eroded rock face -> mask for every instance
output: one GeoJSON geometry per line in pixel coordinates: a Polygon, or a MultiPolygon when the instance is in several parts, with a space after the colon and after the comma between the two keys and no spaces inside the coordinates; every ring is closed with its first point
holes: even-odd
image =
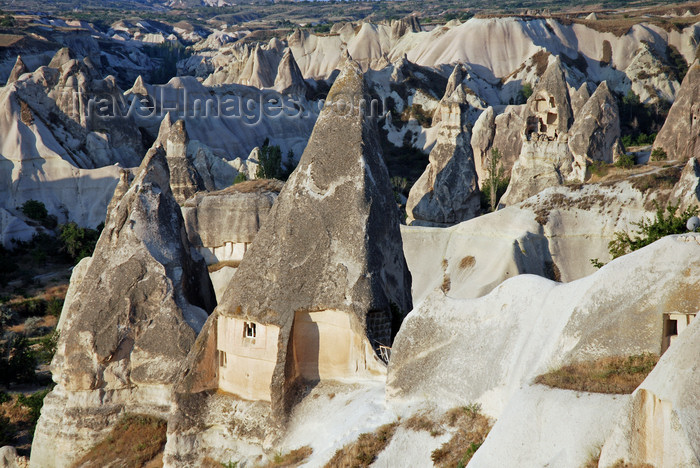
{"type": "MultiPolygon", "coordinates": [[[[538,375],[572,362],[592,360],[607,356],[626,356],[643,352],[660,353],[664,331],[663,314],[672,313],[685,314],[698,312],[700,300],[694,292],[700,283],[700,270],[696,260],[700,250],[700,236],[693,234],[666,237],[649,246],[612,261],[594,274],[565,285],[531,275],[522,275],[503,282],[489,294],[477,299],[453,299],[438,290],[429,296],[407,317],[394,343],[387,382],[387,395],[390,400],[401,401],[427,400],[439,402],[447,408],[479,401],[490,416],[499,417],[505,406],[521,386],[538,375]]],[[[697,379],[688,380],[688,389],[697,384],[697,379]]],[[[681,396],[682,387],[672,392],[681,396]]],[[[668,381],[660,378],[666,389],[668,381]]]]}
{"type": "Polygon", "coordinates": [[[53,378],[57,385],[46,400],[35,436],[31,464],[44,467],[68,466],[105,434],[118,416],[125,411],[139,411],[164,417],[170,410],[170,390],[177,371],[216,302],[204,261],[190,246],[180,211],[169,188],[169,173],[165,156],[161,150],[151,150],[144,159],[139,174],[108,215],[105,227],[91,260],[77,270],[76,285],[64,307],[57,353],[52,363],[53,378]]]}
{"type": "Polygon", "coordinates": [[[337,112],[336,105],[341,98],[356,103],[367,94],[362,72],[356,63],[348,61],[329,93],[329,101],[319,117],[311,138],[297,168],[288,180],[230,284],[225,296],[205,327],[187,361],[177,389],[178,415],[171,423],[171,437],[166,448],[166,463],[194,463],[208,452],[225,448],[211,446],[197,434],[196,427],[208,427],[213,419],[212,404],[230,408],[235,421],[216,430],[231,441],[225,449],[238,450],[249,440],[275,439],[280,432],[271,432],[267,417],[278,423],[285,419],[297,382],[335,376],[373,378],[385,372],[371,347],[391,341],[391,322],[411,308],[410,277],[401,248],[398,215],[377,139],[376,123],[355,107],[352,112],[337,112]],[[247,356],[259,357],[249,376],[239,381],[217,362],[216,354],[224,351],[227,361],[248,369],[247,356]],[[235,397],[208,397],[204,390],[215,389],[249,395],[256,403],[243,403],[235,397]],[[261,340],[259,351],[242,353],[235,349],[239,338],[261,340]],[[339,335],[329,335],[325,323],[336,323],[339,335]],[[252,423],[249,418],[261,411],[266,415],[252,423]],[[198,446],[198,453],[182,452],[198,446]],[[228,330],[244,327],[229,335],[228,330]]]}
{"type": "Polygon", "coordinates": [[[568,147],[569,130],[573,122],[573,114],[569,93],[560,60],[558,58],[551,62],[527,103],[523,141],[520,155],[513,167],[509,187],[499,203],[505,205],[517,203],[537,193],[547,187],[558,185],[572,178],[574,158],[568,147]]]}
{"type": "Polygon", "coordinates": [[[282,94],[290,94],[298,96],[305,96],[307,88],[306,82],[290,49],[287,49],[279,65],[274,83],[274,88],[282,94]]]}
{"type": "Polygon", "coordinates": [[[166,114],[160,124],[158,135],[152,148],[161,148],[165,151],[170,171],[170,179],[171,189],[176,200],[180,205],[199,192],[220,190],[231,185],[238,172],[235,168],[233,162],[229,162],[215,155],[209,147],[196,140],[191,140],[184,120],[178,120],[173,124],[169,114],[166,114]]]}
{"type": "Polygon", "coordinates": [[[474,157],[475,166],[478,176],[480,188],[487,176],[487,172],[485,166],[489,152],[492,147],[496,129],[495,118],[495,111],[490,105],[485,111],[481,113],[479,117],[475,123],[472,131],[471,144],[474,157]]]}
{"type": "Polygon", "coordinates": [[[575,176],[580,182],[585,179],[587,166],[589,161],[601,161],[607,163],[614,163],[624,151],[620,142],[620,130],[619,113],[616,101],[610,92],[606,82],[602,82],[577,115],[576,119],[570,130],[569,147],[574,158],[574,166],[575,176]]]}
{"type": "Polygon", "coordinates": [[[659,148],[666,152],[670,160],[684,160],[700,156],[700,60],[696,60],[691,66],[687,73],[676,99],[669,112],[667,118],[654,143],[654,149],[659,148]]]}
{"type": "MultiPolygon", "coordinates": [[[[700,451],[700,407],[697,396],[700,385],[700,377],[697,372],[697,364],[700,353],[700,322],[693,320],[684,330],[678,329],[680,333],[652,371],[632,395],[631,400],[619,414],[618,422],[602,448],[599,467],[616,466],[619,460],[629,464],[659,466],[699,466],[698,455],[700,451]]],[[[696,244],[697,238],[688,236],[685,241],[696,244]]],[[[686,316],[681,316],[682,321],[686,322],[686,316]]]]}
{"type": "Polygon", "coordinates": [[[220,191],[199,193],[185,203],[182,209],[183,216],[190,241],[206,257],[208,264],[224,261],[240,261],[249,244],[251,244],[269,212],[284,184],[280,181],[272,179],[264,179],[257,181],[246,181],[220,191]],[[241,252],[233,252],[239,245],[241,252]]]}
{"type": "Polygon", "coordinates": [[[440,115],[440,126],[437,141],[429,156],[429,165],[410,191],[406,207],[408,217],[407,222],[411,224],[430,225],[451,225],[470,219],[477,215],[480,205],[480,199],[473,153],[470,141],[471,134],[466,125],[466,107],[459,92],[464,69],[458,65],[449,79],[445,99],[444,97],[435,113],[440,115]]]}
{"type": "Polygon", "coordinates": [[[391,26],[391,35],[393,39],[397,39],[401,37],[410,32],[416,33],[421,31],[421,27],[420,22],[417,16],[413,15],[405,17],[399,20],[392,21],[391,26]]]}
{"type": "Polygon", "coordinates": [[[418,304],[433,291],[439,289],[452,298],[473,298],[486,295],[503,282],[516,275],[533,274],[564,282],[576,281],[597,271],[589,259],[597,259],[604,263],[610,261],[609,244],[615,237],[615,233],[634,230],[634,223],[653,218],[656,212],[655,204],[679,204],[681,211],[690,206],[698,206],[700,198],[699,167],[694,158],[684,168],[670,167],[659,171],[652,169],[646,174],[637,174],[616,182],[551,187],[522,202],[448,228],[401,227],[405,254],[412,276],[413,302],[418,304]],[[677,179],[675,186],[668,184],[677,179]]]}
{"type": "Polygon", "coordinates": [[[29,71],[26,66],[24,62],[18,54],[15,64],[12,69],[8,78],[6,85],[15,82],[23,74],[29,71]]]}
{"type": "Polygon", "coordinates": [[[644,103],[648,103],[673,102],[680,85],[673,75],[669,71],[669,69],[658,56],[654,49],[647,44],[642,43],[640,48],[629,65],[625,70],[625,74],[630,81],[630,88],[640,99],[644,103]]]}
{"type": "Polygon", "coordinates": [[[205,190],[205,185],[201,176],[188,157],[187,153],[188,151],[189,137],[185,128],[185,122],[179,119],[168,131],[165,145],[168,165],[170,169],[170,185],[174,198],[179,204],[183,204],[186,200],[190,198],[200,191],[205,190]]]}
{"type": "Polygon", "coordinates": [[[49,64],[49,68],[53,68],[60,69],[63,65],[69,61],[77,59],[75,55],[71,49],[67,47],[63,47],[57,51],[52,59],[49,64]]]}

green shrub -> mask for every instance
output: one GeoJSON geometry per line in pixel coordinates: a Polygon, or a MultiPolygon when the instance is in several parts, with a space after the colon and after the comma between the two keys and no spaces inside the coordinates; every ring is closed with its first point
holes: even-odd
{"type": "Polygon", "coordinates": [[[9,305],[13,312],[23,318],[36,317],[40,317],[46,314],[47,306],[47,301],[40,298],[33,298],[17,302],[11,303],[9,305]]]}
{"type": "Polygon", "coordinates": [[[39,419],[45,396],[49,393],[50,389],[46,389],[34,393],[29,396],[28,397],[22,394],[18,395],[17,405],[21,405],[27,407],[30,411],[30,421],[32,434],[33,434],[38,420],[39,419]]]}
{"type": "Polygon", "coordinates": [[[98,226],[97,230],[87,228],[83,228],[72,222],[59,226],[60,235],[59,236],[63,244],[62,249],[77,264],[83,258],[91,256],[94,250],[102,229],[103,225],[98,226]]]}
{"type": "Polygon", "coordinates": [[[677,48],[671,45],[667,45],[666,53],[669,61],[672,73],[672,77],[675,77],[679,83],[683,81],[688,70],[688,64],[682,54],[678,50],[677,48]]]}
{"type": "Polygon", "coordinates": [[[43,203],[35,200],[29,200],[21,206],[21,210],[24,215],[32,219],[39,221],[46,219],[48,215],[48,211],[43,203]]]}
{"type": "Polygon", "coordinates": [[[668,155],[667,155],[666,151],[661,148],[655,148],[651,153],[651,160],[654,161],[664,161],[668,159],[668,155]]]}
{"type": "Polygon", "coordinates": [[[59,333],[56,329],[47,334],[39,340],[39,350],[37,354],[37,358],[43,363],[50,364],[56,352],[59,335],[59,333]]]}
{"type": "Polygon", "coordinates": [[[288,178],[289,173],[288,168],[282,166],[282,155],[280,147],[277,145],[269,145],[269,140],[267,138],[260,149],[260,156],[259,165],[255,176],[259,179],[274,179],[285,180],[285,174],[288,178]]]}
{"type": "Polygon", "coordinates": [[[2,27],[11,28],[16,26],[16,22],[13,16],[9,14],[5,14],[1,19],[0,17],[0,27],[2,27]]]}
{"type": "Polygon", "coordinates": [[[0,358],[0,383],[6,384],[13,383],[33,383],[36,379],[35,369],[37,364],[37,360],[36,356],[30,347],[28,339],[23,336],[16,336],[3,346],[1,350],[3,355],[0,358]]]}
{"type": "Polygon", "coordinates": [[[522,104],[526,103],[533,93],[533,89],[530,83],[524,83],[518,95],[518,104],[522,104]]]}
{"type": "Polygon", "coordinates": [[[246,176],[243,172],[239,172],[235,178],[233,182],[233,185],[235,185],[239,183],[247,181],[247,177],[246,176]]]}
{"type": "Polygon", "coordinates": [[[55,317],[59,317],[62,311],[64,300],[59,298],[50,298],[47,302],[46,313],[55,317]]]}
{"type": "Polygon", "coordinates": [[[400,120],[404,122],[408,122],[412,118],[416,119],[419,124],[424,128],[428,128],[432,126],[432,114],[426,111],[421,104],[413,104],[405,108],[404,109],[400,116],[400,120]]]}
{"type": "Polygon", "coordinates": [[[630,154],[624,153],[619,158],[614,165],[619,168],[628,169],[632,168],[635,164],[635,159],[634,155],[630,154]]]}
{"type": "Polygon", "coordinates": [[[665,236],[670,235],[685,233],[687,230],[686,224],[689,218],[698,214],[698,208],[694,207],[690,207],[678,215],[679,204],[673,205],[669,205],[663,208],[654,201],[656,208],[656,215],[654,220],[649,221],[645,219],[638,223],[633,223],[639,228],[636,233],[631,234],[624,232],[615,232],[614,238],[609,244],[609,251],[613,259],[646,246],[665,236]]]}
{"type": "Polygon", "coordinates": [[[4,248],[2,244],[0,244],[0,286],[5,286],[12,276],[19,268],[19,266],[13,257],[10,251],[4,248]]]}

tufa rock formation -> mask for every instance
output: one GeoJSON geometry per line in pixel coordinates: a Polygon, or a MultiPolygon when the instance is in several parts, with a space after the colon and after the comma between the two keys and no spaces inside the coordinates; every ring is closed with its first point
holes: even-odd
{"type": "Polygon", "coordinates": [[[591,96],[587,83],[583,83],[578,89],[570,89],[571,104],[575,121],[578,117],[580,112],[583,108],[588,100],[591,96]]]}
{"type": "MultiPolygon", "coordinates": [[[[618,422],[602,448],[599,467],[620,466],[620,460],[627,466],[689,467],[698,466],[698,455],[700,451],[700,406],[698,402],[698,390],[700,386],[700,375],[697,371],[698,356],[700,356],[700,321],[694,320],[688,324],[690,315],[675,313],[665,320],[675,321],[678,335],[674,336],[673,344],[664,354],[653,370],[635,391],[624,409],[619,415],[618,422]]],[[[687,237],[686,242],[698,243],[697,237],[687,237]]]]}
{"type": "Polygon", "coordinates": [[[380,345],[390,346],[393,334],[405,313],[411,309],[410,276],[402,251],[398,214],[377,138],[376,122],[361,111],[360,100],[367,98],[362,71],[355,62],[348,60],[334,84],[298,166],[285,185],[216,310],[201,333],[184,369],[177,391],[178,415],[171,423],[166,459],[193,464],[208,451],[197,430],[217,424],[229,442],[278,437],[279,433],[264,423],[266,413],[273,423],[283,423],[298,384],[309,380],[374,378],[386,372],[377,352],[380,345]],[[229,407],[234,419],[218,421],[218,412],[227,412],[229,407]],[[264,415],[252,422],[252,413],[264,415]],[[355,103],[351,110],[342,103],[355,103]],[[237,396],[253,402],[244,404],[237,396]],[[219,389],[214,395],[204,392],[219,389]]]}
{"type": "Polygon", "coordinates": [[[515,204],[551,186],[560,185],[573,178],[573,157],[568,146],[568,133],[573,123],[573,115],[568,87],[566,83],[560,59],[557,58],[551,62],[527,103],[523,141],[520,156],[513,167],[509,186],[500,203],[505,204],[515,204]]]}
{"type": "Polygon", "coordinates": [[[391,24],[391,35],[392,39],[398,39],[410,32],[416,33],[421,31],[421,26],[418,17],[414,15],[410,15],[401,19],[392,21],[391,24]]]}
{"type": "Polygon", "coordinates": [[[285,183],[274,179],[263,179],[256,181],[245,181],[219,191],[198,193],[181,207],[190,242],[203,254],[208,263],[227,261],[240,261],[243,253],[252,242],[285,183]],[[240,257],[236,254],[239,243],[243,245],[240,257]]]}
{"type": "Polygon", "coordinates": [[[287,49],[278,67],[277,74],[274,83],[274,89],[283,94],[288,94],[300,96],[305,96],[307,89],[307,85],[290,49],[287,49]]]}
{"type": "Polygon", "coordinates": [[[558,57],[551,62],[527,102],[526,135],[529,139],[534,136],[539,136],[551,140],[555,140],[568,132],[574,119],[568,87],[560,59],[558,57]]]}
{"type": "Polygon", "coordinates": [[[63,47],[56,52],[52,59],[49,63],[48,68],[54,68],[59,69],[66,63],[77,58],[71,49],[67,47],[63,47]]]}
{"type": "MultiPolygon", "coordinates": [[[[170,185],[174,197],[178,204],[182,204],[196,193],[206,189],[201,176],[188,157],[188,150],[189,138],[185,126],[184,120],[177,120],[167,132],[167,136],[165,144],[168,165],[170,169],[170,185]]],[[[164,119],[161,128],[164,131],[169,119],[164,119]]]]}
{"type": "Polygon", "coordinates": [[[273,179],[262,180],[242,182],[220,191],[198,193],[184,204],[182,211],[190,241],[204,257],[208,265],[215,265],[209,273],[218,299],[222,298],[230,280],[261,227],[284,184],[280,181],[273,179]]]}
{"type": "Polygon", "coordinates": [[[667,118],[654,143],[654,149],[659,148],[666,152],[670,160],[687,160],[691,158],[700,156],[700,60],[695,60],[688,71],[676,99],[669,112],[667,118]]]}
{"type": "MultiPolygon", "coordinates": [[[[446,409],[472,402],[481,402],[487,414],[498,418],[514,394],[536,376],[574,362],[593,360],[608,356],[628,356],[645,352],[660,354],[669,338],[668,314],[677,314],[685,321],[700,310],[700,297],[695,292],[700,282],[700,266],[697,261],[700,250],[700,234],[666,237],[646,247],[614,260],[593,274],[569,283],[559,283],[533,275],[521,275],[503,282],[488,294],[477,299],[457,299],[438,291],[432,293],[406,318],[394,343],[387,381],[387,398],[403,401],[434,401],[446,409]]],[[[685,380],[686,376],[679,376],[677,382],[688,382],[672,392],[666,390],[673,381],[665,374],[651,388],[662,400],[680,402],[681,395],[695,409],[697,400],[693,394],[682,391],[697,385],[697,378],[685,380]],[[676,395],[665,397],[664,392],[676,395]]],[[[689,416],[694,428],[685,430],[697,440],[697,416],[689,416]]],[[[696,361],[691,358],[677,364],[690,370],[696,361]]],[[[685,356],[697,356],[697,347],[690,352],[685,356]]]]}
{"type": "Polygon", "coordinates": [[[625,152],[620,142],[620,128],[619,113],[616,100],[612,95],[605,80],[599,86],[580,111],[570,131],[569,148],[574,158],[574,171],[577,172],[576,178],[581,181],[585,179],[588,162],[597,161],[602,161],[606,163],[613,163],[625,152]]]}
{"type": "Polygon", "coordinates": [[[29,71],[27,68],[20,55],[18,55],[15,64],[12,69],[7,81],[6,85],[13,83],[23,74],[29,71]]]}
{"type": "Polygon", "coordinates": [[[215,304],[214,295],[203,259],[194,251],[189,243],[180,210],[169,189],[169,173],[165,156],[159,148],[147,154],[134,181],[109,214],[92,259],[82,261],[72,281],[69,300],[65,303],[61,319],[61,334],[52,366],[53,378],[57,385],[46,398],[35,436],[31,460],[33,466],[50,467],[68,466],[108,432],[115,421],[125,411],[146,413],[166,417],[170,410],[170,392],[176,373],[215,304]]]}
{"type": "Polygon", "coordinates": [[[436,143],[429,156],[429,163],[425,171],[411,189],[406,206],[408,216],[407,222],[412,224],[444,226],[461,222],[472,218],[477,215],[480,207],[480,198],[472,148],[470,144],[471,135],[466,124],[466,107],[463,103],[461,79],[464,75],[464,68],[458,64],[449,79],[445,97],[440,102],[436,115],[440,115],[439,123],[440,127],[436,143]]]}

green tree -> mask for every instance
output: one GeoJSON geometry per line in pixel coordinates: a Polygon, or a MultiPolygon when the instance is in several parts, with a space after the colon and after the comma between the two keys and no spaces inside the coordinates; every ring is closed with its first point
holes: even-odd
{"type": "Polygon", "coordinates": [[[271,146],[268,139],[267,138],[260,149],[260,157],[259,164],[256,174],[258,179],[281,179],[282,175],[282,155],[280,147],[276,145],[271,146]]]}
{"type": "Polygon", "coordinates": [[[635,164],[635,159],[634,155],[627,153],[623,153],[617,160],[614,165],[619,168],[628,169],[632,168],[635,164]]]}
{"type": "Polygon", "coordinates": [[[613,259],[646,246],[665,236],[669,235],[685,233],[687,230],[686,224],[689,218],[698,214],[698,208],[690,207],[678,215],[679,204],[673,205],[667,205],[664,209],[655,201],[656,215],[654,219],[650,221],[645,219],[638,223],[633,223],[639,228],[636,232],[631,234],[626,232],[615,232],[614,238],[609,244],[609,251],[613,259]]]}
{"type": "Polygon", "coordinates": [[[504,170],[501,163],[502,156],[500,152],[497,148],[493,148],[487,158],[487,178],[484,184],[484,190],[488,195],[488,199],[490,211],[495,211],[498,200],[502,194],[501,189],[504,192],[507,187],[507,180],[504,176],[504,170]]]}
{"type": "Polygon", "coordinates": [[[46,219],[48,215],[48,211],[43,203],[33,199],[27,201],[21,206],[21,210],[24,215],[32,219],[39,221],[46,219]]]}
{"type": "Polygon", "coordinates": [[[91,256],[94,250],[102,229],[103,225],[98,226],[97,230],[79,227],[75,222],[70,222],[59,227],[60,233],[60,239],[63,244],[62,249],[70,256],[73,261],[77,263],[83,258],[91,256]]]}
{"type": "Polygon", "coordinates": [[[519,102],[521,103],[525,103],[530,97],[533,93],[533,89],[531,85],[531,84],[527,82],[523,84],[521,89],[519,93],[519,102]]]}

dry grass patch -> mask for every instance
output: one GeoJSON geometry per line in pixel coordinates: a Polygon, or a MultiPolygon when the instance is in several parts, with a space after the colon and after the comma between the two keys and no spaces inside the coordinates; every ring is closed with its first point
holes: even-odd
{"type": "Polygon", "coordinates": [[[682,167],[677,166],[662,169],[660,171],[636,177],[630,179],[632,186],[638,190],[644,193],[651,189],[672,189],[680,179],[682,174],[682,167]]]}
{"type": "Polygon", "coordinates": [[[475,258],[472,256],[466,256],[460,260],[459,266],[461,269],[465,269],[470,268],[474,266],[476,262],[475,258]]]}
{"type": "Polygon", "coordinates": [[[492,420],[480,413],[480,405],[470,405],[465,407],[455,408],[447,412],[443,419],[444,424],[457,429],[451,439],[440,447],[432,452],[431,459],[437,468],[464,468],[485,440],[492,426],[492,420]]]}
{"type": "Polygon", "coordinates": [[[441,289],[444,293],[448,293],[451,288],[451,281],[450,277],[447,272],[448,264],[448,263],[447,259],[443,259],[441,265],[442,265],[443,273],[443,281],[441,285],[441,289]]]}
{"type": "Polygon", "coordinates": [[[128,414],[122,417],[108,436],[91,449],[75,466],[83,468],[111,466],[117,465],[124,468],[139,468],[149,463],[162,454],[166,439],[166,421],[151,416],[128,414]]]}
{"type": "Polygon", "coordinates": [[[262,466],[261,468],[293,468],[298,466],[304,462],[313,452],[313,449],[309,446],[306,446],[293,450],[285,455],[280,453],[276,454],[270,462],[262,466]]]}
{"type": "Polygon", "coordinates": [[[435,437],[443,434],[444,431],[440,423],[430,418],[424,413],[419,413],[413,415],[402,423],[402,426],[407,429],[412,430],[416,432],[421,431],[429,432],[431,436],[435,437]]]}
{"type": "Polygon", "coordinates": [[[0,398],[3,402],[0,405],[0,446],[10,445],[15,446],[20,455],[28,455],[31,447],[32,434],[34,422],[32,418],[31,409],[26,406],[19,404],[17,395],[9,395],[5,393],[0,393],[0,398]]]}
{"type": "Polygon", "coordinates": [[[212,264],[207,267],[209,274],[220,270],[225,267],[238,268],[240,265],[240,261],[236,260],[231,260],[227,261],[223,261],[212,264]]]}
{"type": "Polygon", "coordinates": [[[337,451],[331,459],[325,466],[327,468],[362,468],[369,467],[376,459],[379,454],[384,450],[391,440],[399,423],[394,422],[380,427],[373,433],[362,433],[355,442],[349,444],[337,451]]]}
{"type": "Polygon", "coordinates": [[[535,379],[536,383],[563,389],[597,393],[620,394],[630,394],[638,387],[658,362],[659,356],[648,353],[626,357],[615,357],[605,358],[590,362],[575,363],[539,376],[535,379]]]}
{"type": "Polygon", "coordinates": [[[285,183],[276,179],[256,179],[254,180],[250,180],[238,183],[222,190],[217,193],[233,193],[237,192],[241,193],[272,192],[280,192],[285,183]]]}

